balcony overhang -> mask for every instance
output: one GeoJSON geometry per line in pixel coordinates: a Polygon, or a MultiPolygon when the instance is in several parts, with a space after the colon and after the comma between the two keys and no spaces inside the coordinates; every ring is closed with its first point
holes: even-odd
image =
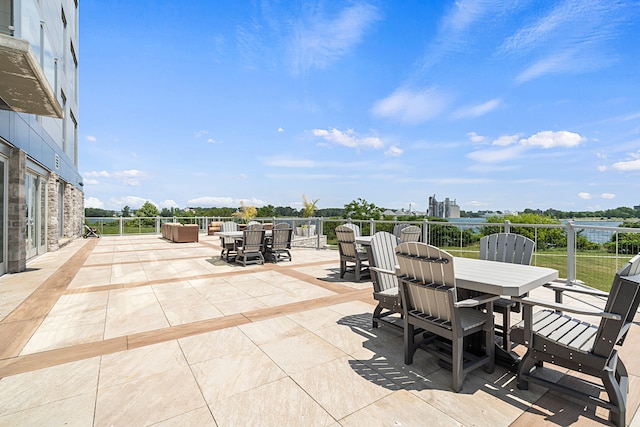
{"type": "Polygon", "coordinates": [[[51,117],[63,118],[63,110],[57,99],[38,62],[28,41],[0,34],[0,108],[7,109],[14,111],[51,117]]]}

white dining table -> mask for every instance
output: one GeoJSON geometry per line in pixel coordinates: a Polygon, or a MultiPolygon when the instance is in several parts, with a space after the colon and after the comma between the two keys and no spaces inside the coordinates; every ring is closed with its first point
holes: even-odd
{"type": "MultiPolygon", "coordinates": [[[[243,231],[218,231],[213,233],[214,236],[224,237],[237,239],[243,237],[243,231]]],[[[265,230],[265,236],[271,236],[272,234],[272,230],[265,230]]]]}
{"type": "MultiPolygon", "coordinates": [[[[453,261],[455,274],[456,286],[461,288],[488,294],[506,296],[521,296],[541,286],[558,278],[558,271],[551,268],[474,259],[455,256],[453,261]]],[[[356,238],[356,243],[362,244],[365,248],[370,245],[372,236],[360,236],[356,238]]]]}

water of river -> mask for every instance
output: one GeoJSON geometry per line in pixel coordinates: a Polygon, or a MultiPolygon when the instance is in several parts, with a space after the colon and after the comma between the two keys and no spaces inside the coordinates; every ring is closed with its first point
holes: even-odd
{"type": "MultiPolygon", "coordinates": [[[[613,232],[605,230],[596,230],[587,228],[583,228],[582,234],[590,241],[597,243],[603,243],[609,241],[613,232]]],[[[573,223],[576,228],[580,229],[580,226],[588,226],[611,227],[617,227],[623,223],[621,221],[605,220],[574,220],[573,223]]],[[[451,219],[450,222],[461,224],[468,224],[470,228],[474,228],[477,232],[477,228],[472,225],[486,223],[485,218],[459,218],[457,219],[451,219]]],[[[560,220],[564,224],[569,220],[560,220]]]]}

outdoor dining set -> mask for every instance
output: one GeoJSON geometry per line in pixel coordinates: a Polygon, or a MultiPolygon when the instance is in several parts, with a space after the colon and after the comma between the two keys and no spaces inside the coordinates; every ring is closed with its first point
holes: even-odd
{"type": "Polygon", "coordinates": [[[220,236],[222,248],[221,257],[228,262],[235,262],[243,265],[252,264],[264,264],[265,260],[276,262],[287,259],[291,262],[291,253],[292,227],[286,223],[280,223],[268,229],[260,222],[250,222],[240,230],[240,226],[235,222],[229,221],[221,224],[220,231],[214,234],[220,236]]]}
{"type": "Polygon", "coordinates": [[[615,275],[610,292],[603,292],[580,283],[559,279],[555,269],[530,265],[535,248],[533,241],[521,235],[500,233],[484,236],[480,241],[480,259],[456,257],[437,247],[421,242],[420,227],[398,226],[393,233],[382,231],[370,236],[360,236],[359,226],[349,223],[336,227],[340,257],[340,278],[353,271],[356,281],[368,276],[373,284],[373,297],[378,302],[372,317],[373,328],[383,324],[403,331],[405,363],[411,365],[416,350],[423,349],[435,356],[441,366],[452,370],[452,389],[460,392],[466,373],[480,367],[490,374],[496,363],[505,364],[517,373],[517,387],[526,390],[531,382],[609,410],[610,421],[624,427],[629,382],[627,370],[616,349],[623,344],[640,302],[640,255],[635,256],[615,275]],[[545,362],[568,369],[568,375],[584,379],[584,373],[596,380],[590,384],[601,392],[594,395],[549,379],[545,374],[545,362]],[[605,301],[602,307],[563,304],[563,295],[569,292],[576,296],[595,295],[605,301]],[[531,298],[528,293],[540,287],[549,288],[555,295],[555,301],[531,298]],[[527,351],[521,358],[513,351],[514,345],[523,345],[527,351]],[[511,326],[511,312],[521,312],[522,320],[511,326]],[[501,313],[501,325],[494,325],[494,312],[501,313]],[[596,319],[594,323],[585,322],[585,315],[596,319]]]}

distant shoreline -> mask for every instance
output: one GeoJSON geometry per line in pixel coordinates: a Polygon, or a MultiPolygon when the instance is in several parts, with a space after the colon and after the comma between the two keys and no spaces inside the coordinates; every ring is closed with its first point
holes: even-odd
{"type": "Polygon", "coordinates": [[[578,221],[592,221],[613,222],[624,222],[626,221],[631,222],[635,222],[640,221],[640,219],[636,218],[625,219],[623,218],[613,218],[591,217],[586,217],[584,218],[563,219],[563,220],[578,221]]]}

